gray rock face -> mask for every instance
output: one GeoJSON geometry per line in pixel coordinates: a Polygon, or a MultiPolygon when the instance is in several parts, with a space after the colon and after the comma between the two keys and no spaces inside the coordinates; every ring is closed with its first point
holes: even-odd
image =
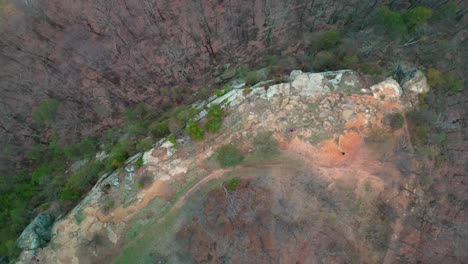
{"type": "Polygon", "coordinates": [[[51,239],[51,231],[53,223],[53,218],[49,215],[44,214],[40,214],[30,223],[22,233],[18,239],[17,242],[18,247],[27,250],[38,249],[36,248],[44,247],[51,239]]]}

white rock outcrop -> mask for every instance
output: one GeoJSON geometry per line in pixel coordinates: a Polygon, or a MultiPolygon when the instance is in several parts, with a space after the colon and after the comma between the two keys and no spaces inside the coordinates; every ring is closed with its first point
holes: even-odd
{"type": "Polygon", "coordinates": [[[392,78],[387,78],[386,80],[370,87],[371,90],[375,99],[393,99],[395,100],[399,98],[402,94],[402,90],[400,86],[397,81],[396,81],[392,78]]]}

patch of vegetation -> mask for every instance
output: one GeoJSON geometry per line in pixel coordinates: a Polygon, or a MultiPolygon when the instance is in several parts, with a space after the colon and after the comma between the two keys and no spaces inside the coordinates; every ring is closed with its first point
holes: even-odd
{"type": "Polygon", "coordinates": [[[205,125],[206,129],[211,133],[215,133],[219,131],[222,125],[222,116],[223,112],[221,108],[217,105],[213,105],[209,107],[208,112],[207,121],[205,125]]]}
{"type": "Polygon", "coordinates": [[[169,122],[166,120],[162,121],[157,121],[151,124],[149,127],[150,132],[153,137],[153,138],[158,139],[162,138],[168,135],[169,135],[170,131],[169,130],[169,122]]]}
{"type": "Polygon", "coordinates": [[[228,181],[226,185],[226,189],[228,193],[232,193],[236,188],[239,182],[240,182],[238,178],[234,178],[228,181]]]}
{"type": "Polygon", "coordinates": [[[456,76],[448,74],[444,74],[440,71],[433,68],[429,68],[427,72],[427,78],[428,84],[431,88],[436,89],[440,89],[449,90],[455,92],[461,92],[463,89],[464,84],[463,79],[459,78],[456,76]]]}
{"type": "Polygon", "coordinates": [[[393,131],[397,130],[403,127],[404,122],[404,118],[402,114],[400,113],[394,113],[387,115],[384,120],[385,122],[391,129],[393,131]]]}
{"type": "Polygon", "coordinates": [[[141,152],[147,151],[148,150],[152,148],[153,144],[153,140],[151,138],[147,137],[148,138],[144,138],[138,141],[136,145],[136,151],[141,152]]]}
{"type": "Polygon", "coordinates": [[[106,207],[106,208],[110,209],[114,207],[114,202],[112,201],[108,201],[108,203],[107,201],[105,205],[106,207]]]}
{"type": "Polygon", "coordinates": [[[74,216],[75,219],[78,225],[82,223],[82,221],[86,219],[86,214],[83,210],[79,210],[74,216]]]}
{"type": "Polygon", "coordinates": [[[447,134],[437,126],[438,121],[438,115],[434,112],[426,108],[420,108],[418,111],[409,112],[407,116],[409,125],[408,127],[413,144],[418,153],[425,157],[430,158],[434,158],[438,156],[445,147],[445,145],[448,139],[447,134]]]}
{"type": "Polygon", "coordinates": [[[189,136],[194,140],[203,140],[204,138],[204,130],[199,126],[198,122],[192,120],[190,121],[189,121],[186,128],[185,129],[185,133],[189,136]]]}
{"type": "Polygon", "coordinates": [[[60,104],[57,100],[53,99],[44,99],[46,100],[41,101],[39,105],[35,108],[32,115],[34,123],[40,126],[48,126],[52,124],[55,120],[60,104]]]}
{"type": "Polygon", "coordinates": [[[221,147],[216,151],[217,159],[221,167],[225,168],[235,166],[241,163],[242,162],[244,158],[242,154],[239,149],[237,149],[234,145],[230,144],[228,144],[221,147]]]}
{"type": "Polygon", "coordinates": [[[135,162],[134,166],[137,168],[141,167],[141,165],[142,167],[144,163],[143,156],[140,156],[135,162]]]}
{"type": "Polygon", "coordinates": [[[249,94],[252,90],[250,86],[245,86],[243,90],[243,94],[245,95],[249,94]]]}
{"type": "Polygon", "coordinates": [[[168,141],[174,145],[177,145],[178,141],[177,143],[177,138],[175,136],[171,135],[168,137],[168,141]]]}
{"type": "Polygon", "coordinates": [[[188,106],[181,106],[177,108],[171,113],[171,116],[168,125],[169,126],[169,130],[172,134],[177,135],[187,124],[192,117],[196,114],[197,110],[192,108],[188,106]]]}
{"type": "Polygon", "coordinates": [[[84,169],[68,177],[66,181],[65,187],[59,196],[62,201],[70,201],[74,202],[78,200],[84,192],[86,190],[91,186],[96,183],[101,171],[102,171],[105,165],[97,161],[92,164],[84,169]]]}
{"type": "Polygon", "coordinates": [[[376,20],[377,24],[381,26],[387,33],[394,34],[406,34],[407,32],[407,28],[404,20],[400,13],[390,10],[389,7],[385,6],[381,6],[377,9],[376,14],[376,20]]]}
{"type": "Polygon", "coordinates": [[[322,37],[320,39],[318,44],[320,50],[328,50],[336,47],[340,45],[342,41],[342,36],[340,32],[336,30],[330,30],[325,32],[324,32],[322,37]]]}
{"type": "Polygon", "coordinates": [[[246,74],[245,79],[246,85],[251,86],[252,86],[262,81],[262,76],[256,71],[251,71],[247,73],[246,74]]]}
{"type": "Polygon", "coordinates": [[[426,7],[420,6],[408,10],[403,16],[403,19],[408,29],[411,30],[419,26],[421,26],[428,22],[429,20],[432,16],[432,10],[426,7]]]}
{"type": "Polygon", "coordinates": [[[279,143],[272,137],[273,133],[274,132],[262,132],[258,133],[254,140],[255,152],[260,159],[265,160],[271,159],[279,155],[280,153],[279,147],[279,143]]]}

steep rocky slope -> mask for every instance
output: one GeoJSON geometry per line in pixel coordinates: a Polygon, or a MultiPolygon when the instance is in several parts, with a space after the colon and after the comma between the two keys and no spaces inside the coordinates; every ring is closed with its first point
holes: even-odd
{"type": "MultiPolygon", "coordinates": [[[[406,120],[402,114],[417,104],[417,94],[428,90],[424,75],[420,75],[401,86],[391,78],[369,87],[355,72],[345,70],[334,72],[314,73],[292,72],[289,82],[276,84],[269,80],[250,88],[239,86],[219,98],[215,97],[195,105],[200,111],[195,119],[204,121],[207,106],[221,104],[226,113],[221,134],[211,134],[200,143],[181,137],[175,144],[168,139],[161,140],[149,151],[130,158],[125,167],[103,177],[83,201],[68,214],[54,224],[51,242],[44,248],[35,250],[41,263],[338,263],[398,263],[413,262],[436,263],[444,260],[448,263],[462,263],[467,260],[463,249],[466,245],[466,234],[440,230],[437,235],[428,232],[421,218],[438,223],[442,213],[434,210],[429,217],[424,207],[429,197],[417,179],[424,172],[414,150],[406,120]],[[235,145],[245,157],[244,161],[235,167],[221,168],[216,160],[216,149],[228,143],[235,145]],[[256,138],[270,131],[279,150],[266,158],[259,153],[256,138]],[[420,254],[431,249],[429,240],[447,244],[437,248],[437,254],[420,254]],[[136,167],[134,163],[142,155],[144,166],[136,167]]],[[[450,218],[451,225],[463,230],[466,213],[462,210],[450,218]]],[[[26,263],[32,258],[33,251],[23,251],[19,263],[26,263]]]]}

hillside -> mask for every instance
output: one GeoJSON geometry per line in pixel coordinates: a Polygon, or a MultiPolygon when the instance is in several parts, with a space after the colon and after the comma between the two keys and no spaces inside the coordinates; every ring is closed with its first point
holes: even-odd
{"type": "Polygon", "coordinates": [[[243,263],[247,262],[292,263],[340,263],[466,263],[462,248],[467,248],[466,215],[468,156],[468,74],[468,0],[217,0],[0,0],[0,264],[30,261],[33,253],[44,262],[72,262],[243,263]],[[157,233],[165,238],[152,242],[157,233]],[[255,248],[251,253],[242,251],[249,246],[255,248]]]}
{"type": "MultiPolygon", "coordinates": [[[[292,72],[288,82],[275,84],[273,80],[260,83],[250,88],[241,85],[219,97],[195,104],[199,112],[193,119],[203,124],[209,121],[209,109],[220,105],[224,116],[220,132],[206,135],[206,139],[195,141],[185,137],[174,140],[163,139],[147,152],[137,154],[126,161],[124,167],[102,177],[86,198],[67,215],[54,224],[51,242],[44,248],[35,250],[41,263],[329,263],[439,263],[464,263],[468,258],[463,250],[468,239],[462,231],[467,214],[446,198],[456,195],[458,183],[445,179],[441,172],[448,170],[446,164],[429,164],[421,155],[412,123],[407,121],[417,106],[418,95],[429,90],[424,75],[418,74],[401,85],[390,78],[369,88],[354,71],[344,70],[335,72],[314,73],[292,72]],[[443,181],[450,192],[434,192],[435,182],[443,181]],[[430,172],[434,182],[426,182],[430,172]],[[445,197],[434,200],[436,193],[445,197]]],[[[23,251],[19,263],[28,263],[33,251],[23,251]]]]}

